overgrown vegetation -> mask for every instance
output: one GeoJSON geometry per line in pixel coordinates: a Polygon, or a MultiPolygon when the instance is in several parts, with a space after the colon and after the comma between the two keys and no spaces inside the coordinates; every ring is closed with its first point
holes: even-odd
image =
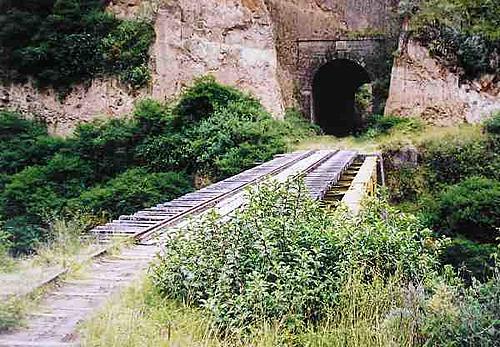
{"type": "Polygon", "coordinates": [[[500,338],[498,320],[500,280],[498,269],[482,283],[476,281],[468,288],[447,268],[438,266],[444,239],[434,237],[415,216],[398,212],[385,202],[374,199],[366,202],[363,210],[357,218],[340,209],[333,211],[323,210],[317,202],[310,201],[298,182],[289,182],[288,186],[266,185],[259,191],[250,192],[248,209],[239,212],[227,224],[212,215],[174,236],[166,244],[166,252],[150,278],[116,301],[83,328],[82,337],[85,346],[111,345],[130,346],[141,344],[152,345],[263,346],[377,346],[400,345],[411,346],[446,345],[495,346],[500,338]]]}
{"type": "Polygon", "coordinates": [[[356,136],[363,139],[374,139],[381,136],[396,132],[401,133],[413,133],[417,131],[422,130],[424,126],[422,122],[416,118],[411,118],[388,115],[381,115],[375,114],[367,117],[362,128],[359,129],[356,136]]]}
{"type": "Polygon", "coordinates": [[[428,225],[439,233],[461,239],[465,238],[468,242],[454,241],[446,256],[447,262],[459,268],[465,265],[465,277],[483,277],[488,267],[488,257],[494,245],[498,244],[500,235],[500,143],[496,125],[499,121],[500,114],[496,114],[481,127],[470,128],[471,131],[460,131],[453,134],[424,139],[412,142],[407,141],[387,143],[383,148],[387,171],[389,188],[392,200],[411,210],[419,212],[428,225]],[[483,266],[478,266],[478,258],[483,258],[483,266]]]}
{"type": "Polygon", "coordinates": [[[500,47],[500,6],[497,1],[483,0],[422,0],[410,9],[417,13],[412,20],[418,39],[427,45],[433,55],[439,58],[447,65],[452,68],[459,68],[466,78],[473,78],[485,73],[496,75],[500,73],[499,57],[500,47]]]}
{"type": "Polygon", "coordinates": [[[11,112],[0,112],[0,165],[2,169],[0,203],[0,218],[5,222],[3,227],[15,252],[29,251],[40,241],[48,240],[50,236],[46,229],[53,216],[64,216],[76,210],[103,216],[117,216],[182,195],[200,184],[222,179],[270,158],[277,153],[284,152],[289,144],[316,131],[291,113],[285,121],[276,121],[268,114],[256,99],[234,89],[217,84],[212,77],[199,80],[177,100],[166,104],[147,99],[139,103],[131,117],[123,119],[101,120],[79,126],[71,137],[65,139],[48,136],[46,126],[34,121],[26,120],[11,112]]]}
{"type": "Polygon", "coordinates": [[[358,274],[364,282],[379,276],[388,277],[398,274],[402,280],[424,281],[426,276],[432,273],[436,264],[434,254],[439,248],[439,240],[430,241],[431,232],[422,227],[418,220],[410,215],[400,214],[385,205],[373,202],[369,204],[359,218],[350,217],[347,211],[340,209],[332,214],[320,208],[319,204],[310,200],[304,187],[294,182],[284,185],[273,184],[261,187],[258,193],[251,194],[248,205],[228,222],[222,224],[216,216],[175,235],[166,245],[166,252],[152,279],[163,295],[175,300],[206,309],[218,325],[226,329],[251,326],[263,320],[270,321],[279,320],[293,331],[313,322],[324,319],[329,308],[335,302],[341,281],[356,270],[363,269],[358,274]]]}
{"type": "Polygon", "coordinates": [[[94,0],[46,0],[42,1],[20,0],[0,0],[0,78],[5,81],[25,81],[30,76],[40,88],[49,86],[57,90],[62,94],[67,93],[74,84],[85,82],[96,77],[112,75],[118,75],[123,83],[134,89],[147,85],[150,79],[149,64],[149,48],[154,38],[154,30],[151,23],[139,20],[122,20],[105,11],[106,1],[94,0]]]}

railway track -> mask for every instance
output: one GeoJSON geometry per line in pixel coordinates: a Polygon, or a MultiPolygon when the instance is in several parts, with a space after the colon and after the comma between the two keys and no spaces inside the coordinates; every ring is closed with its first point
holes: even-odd
{"type": "Polygon", "coordinates": [[[338,183],[342,175],[356,160],[358,153],[351,151],[321,150],[296,152],[279,156],[270,161],[193,193],[187,194],[177,199],[142,210],[132,215],[123,216],[105,225],[94,228],[92,232],[103,245],[103,249],[91,262],[85,276],[77,280],[60,280],[54,279],[57,283],[56,289],[47,294],[40,303],[38,309],[29,316],[25,327],[12,331],[0,335],[0,346],[71,346],[78,345],[78,337],[75,333],[77,325],[104,304],[109,297],[142,275],[160,250],[161,237],[188,223],[192,218],[201,216],[211,210],[216,210],[224,217],[244,205],[246,188],[270,178],[283,182],[292,177],[303,177],[312,197],[316,199],[322,199],[332,186],[338,183]],[[115,256],[105,254],[114,238],[126,238],[135,240],[136,244],[124,250],[121,254],[115,256]]]}

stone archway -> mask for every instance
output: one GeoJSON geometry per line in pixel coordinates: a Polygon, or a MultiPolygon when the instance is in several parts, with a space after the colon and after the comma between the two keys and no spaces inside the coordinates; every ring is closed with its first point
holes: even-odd
{"type": "MultiPolygon", "coordinates": [[[[371,83],[369,90],[372,97],[370,101],[370,108],[375,112],[381,112],[384,98],[381,81],[390,73],[390,67],[387,67],[389,42],[382,37],[367,37],[351,39],[342,38],[327,40],[302,39],[296,41],[296,61],[294,74],[296,95],[298,105],[303,115],[313,123],[318,124],[326,119],[318,110],[318,90],[314,91],[315,80],[320,74],[336,64],[340,64],[351,71],[351,78],[359,78],[358,83],[371,83]]],[[[360,85],[355,87],[351,85],[349,89],[349,101],[360,85]]],[[[328,124],[323,124],[324,132],[336,134],[338,131],[330,131],[328,124]]],[[[338,67],[336,75],[342,76],[342,68],[338,67]]],[[[343,89],[337,88],[341,93],[348,92],[343,89]]],[[[353,127],[349,127],[344,133],[350,132],[353,127]]],[[[343,84],[348,86],[350,82],[343,84]]],[[[331,79],[336,80],[338,76],[331,79]]],[[[342,135],[341,128],[339,134],[342,135]]],[[[321,88],[324,90],[329,88],[321,88]]],[[[347,103],[343,106],[347,107],[347,103]]]]}
{"type": "Polygon", "coordinates": [[[345,136],[350,134],[358,128],[362,124],[361,114],[356,110],[355,103],[355,99],[356,93],[361,86],[372,81],[367,71],[358,63],[348,59],[335,59],[324,64],[315,72],[312,83],[313,117],[314,122],[320,126],[325,133],[338,136],[345,136]]]}

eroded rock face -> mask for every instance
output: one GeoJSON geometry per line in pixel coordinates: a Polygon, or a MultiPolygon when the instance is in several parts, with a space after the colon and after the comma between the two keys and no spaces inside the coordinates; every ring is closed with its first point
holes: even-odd
{"type": "Polygon", "coordinates": [[[79,122],[87,122],[99,117],[119,117],[132,111],[135,99],[140,95],[130,95],[115,79],[106,79],[104,80],[94,80],[88,88],[84,86],[76,86],[70,94],[61,101],[56,92],[50,89],[40,90],[29,83],[21,85],[17,84],[0,85],[0,108],[16,110],[24,114],[44,120],[48,125],[51,133],[62,135],[69,134],[79,122]]]}
{"type": "Polygon", "coordinates": [[[400,54],[395,60],[392,73],[390,92],[386,107],[385,113],[419,117],[431,124],[442,125],[446,126],[463,122],[476,123],[489,116],[495,111],[500,110],[500,82],[497,77],[491,75],[483,77],[479,80],[471,82],[462,82],[457,74],[451,72],[430,56],[428,50],[412,39],[400,45],[400,54]]]}
{"type": "Polygon", "coordinates": [[[142,0],[109,0],[107,3],[108,9],[119,17],[122,18],[131,18],[136,16],[140,10],[141,6],[142,0]]]}
{"type": "Polygon", "coordinates": [[[155,62],[155,75],[153,87],[153,98],[163,98],[177,94],[198,75],[213,74],[219,81],[250,92],[259,98],[267,109],[276,117],[281,117],[283,113],[282,99],[277,76],[277,59],[273,36],[273,26],[266,7],[262,0],[197,0],[180,0],[161,9],[157,14],[156,25],[157,39],[154,46],[155,62]]]}
{"type": "Polygon", "coordinates": [[[263,0],[183,0],[175,1],[151,0],[112,0],[108,2],[111,11],[123,18],[155,12],[156,41],[151,49],[152,57],[151,62],[153,82],[149,89],[132,94],[113,79],[93,81],[89,87],[77,86],[63,101],[59,101],[55,92],[50,90],[39,91],[30,84],[0,86],[0,107],[18,110],[27,114],[34,114],[39,118],[46,120],[52,132],[62,134],[70,132],[78,122],[87,121],[99,116],[114,117],[130,113],[136,100],[147,96],[162,100],[169,99],[178,94],[197,77],[208,74],[214,75],[220,82],[235,86],[251,93],[260,99],[265,107],[277,118],[283,117],[283,103],[277,75],[277,58],[273,36],[273,25],[263,0]]]}

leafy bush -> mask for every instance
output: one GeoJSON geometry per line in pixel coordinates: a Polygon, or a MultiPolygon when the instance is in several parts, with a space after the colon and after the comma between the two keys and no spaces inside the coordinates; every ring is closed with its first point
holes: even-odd
{"type": "Polygon", "coordinates": [[[500,69],[498,63],[500,40],[500,32],[498,21],[500,10],[496,2],[487,0],[470,1],[466,0],[426,0],[421,3],[416,15],[413,19],[414,26],[417,31],[417,38],[428,46],[432,54],[440,58],[448,65],[452,67],[459,67],[463,69],[466,77],[473,78],[483,73],[499,74],[500,69]]]}
{"type": "Polygon", "coordinates": [[[38,224],[38,221],[35,221],[23,216],[12,218],[5,222],[4,227],[4,231],[10,243],[9,252],[15,255],[33,251],[38,245],[48,237],[46,229],[38,224]]]}
{"type": "Polygon", "coordinates": [[[364,137],[373,138],[382,135],[387,134],[392,131],[397,130],[404,132],[414,132],[422,129],[424,124],[415,118],[408,118],[395,116],[385,115],[372,115],[366,119],[364,126],[356,135],[364,137]]]}
{"type": "Polygon", "coordinates": [[[73,146],[73,151],[83,159],[87,161],[92,165],[96,178],[101,179],[109,178],[125,170],[134,163],[134,148],[140,141],[139,129],[135,122],[125,119],[112,119],[108,120],[97,120],[90,123],[82,124],[76,129],[74,138],[70,140],[73,146]]]}
{"type": "Polygon", "coordinates": [[[145,22],[130,20],[124,20],[102,40],[101,46],[105,59],[104,66],[108,69],[120,75],[123,81],[126,81],[132,88],[137,89],[148,84],[151,78],[149,68],[149,48],[155,37],[154,30],[150,24],[145,22]]]}
{"type": "Polygon", "coordinates": [[[309,199],[302,184],[290,182],[286,185],[269,184],[261,186],[259,191],[250,193],[248,204],[244,210],[237,213],[230,221],[222,223],[217,216],[213,215],[190,227],[175,234],[166,244],[166,251],[161,262],[154,270],[153,281],[163,295],[207,310],[222,328],[235,327],[246,327],[259,321],[279,319],[293,329],[325,317],[328,308],[334,303],[343,279],[355,270],[361,270],[363,281],[369,281],[375,276],[390,276],[398,273],[403,278],[418,281],[431,274],[436,263],[436,251],[439,247],[440,241],[430,242],[430,231],[423,228],[417,219],[394,210],[383,203],[371,201],[364,212],[358,217],[354,217],[341,208],[331,214],[309,199]]]}
{"type": "Polygon", "coordinates": [[[500,181],[477,177],[473,177],[445,189],[438,197],[438,206],[434,218],[434,224],[440,227],[441,231],[452,234],[458,234],[463,235],[472,240],[494,243],[500,235],[500,181]]]}
{"type": "Polygon", "coordinates": [[[425,304],[421,330],[422,336],[425,340],[427,345],[434,346],[497,346],[500,339],[500,324],[498,318],[500,314],[500,274],[497,268],[492,278],[485,283],[475,282],[468,288],[452,286],[440,286],[432,297],[425,304]]]}
{"type": "Polygon", "coordinates": [[[447,185],[458,183],[467,178],[475,176],[480,176],[500,181],[500,141],[495,140],[494,136],[488,133],[482,133],[475,128],[473,133],[459,131],[455,134],[446,134],[442,136],[436,136],[421,140],[415,143],[408,141],[394,141],[384,144],[381,149],[383,153],[385,170],[387,175],[387,182],[392,200],[396,202],[412,201],[439,193],[447,185]]]}
{"type": "Polygon", "coordinates": [[[90,186],[94,178],[93,173],[88,163],[74,155],[59,153],[52,158],[45,166],[34,166],[28,167],[19,173],[13,176],[11,180],[6,186],[2,196],[2,207],[4,218],[11,218],[19,216],[28,216],[30,220],[35,220],[41,222],[44,218],[54,213],[60,212],[64,206],[66,199],[79,195],[81,191],[90,186]]]}
{"type": "Polygon", "coordinates": [[[261,107],[260,103],[256,100],[244,94],[236,89],[218,84],[212,76],[205,76],[196,80],[193,86],[186,90],[181,97],[174,109],[174,114],[178,115],[183,121],[199,121],[212,115],[217,108],[223,108],[233,101],[237,101],[246,99],[256,107],[261,107]]]}
{"type": "Polygon", "coordinates": [[[431,183],[440,184],[453,184],[459,182],[465,178],[478,175],[495,179],[500,179],[500,153],[491,147],[491,143],[489,139],[483,136],[467,138],[462,138],[458,137],[445,137],[429,141],[420,145],[422,155],[420,161],[427,167],[430,174],[429,179],[431,183]]]}
{"type": "Polygon", "coordinates": [[[217,108],[211,117],[202,120],[192,128],[187,137],[191,139],[190,144],[192,157],[196,170],[212,177],[227,177],[253,165],[257,162],[268,160],[276,153],[283,152],[286,148],[285,140],[278,130],[280,123],[275,120],[258,104],[254,100],[245,98],[238,101],[229,102],[225,107],[217,108]]]}
{"type": "Polygon", "coordinates": [[[441,258],[443,264],[449,264],[465,279],[468,284],[472,283],[472,277],[482,281],[486,281],[490,273],[489,268],[493,268],[494,264],[494,260],[492,256],[497,250],[496,246],[488,244],[482,244],[462,238],[454,238],[444,251],[441,258]]]}
{"type": "Polygon", "coordinates": [[[494,136],[496,135],[500,135],[500,112],[497,112],[490,118],[485,122],[485,129],[489,134],[494,136]]]}
{"type": "Polygon", "coordinates": [[[6,111],[0,111],[0,171],[2,174],[11,175],[20,171],[27,166],[45,163],[51,156],[61,148],[63,141],[58,138],[49,136],[45,125],[36,121],[23,120],[18,114],[6,111]]]}
{"type": "Polygon", "coordinates": [[[171,172],[157,173],[149,173],[144,169],[137,168],[130,169],[102,185],[93,188],[84,192],[77,198],[70,201],[69,205],[72,210],[78,210],[90,212],[96,215],[103,213],[109,214],[113,218],[123,214],[130,214],[146,207],[150,207],[156,203],[168,201],[174,198],[187,193],[191,191],[191,184],[183,174],[171,172]]]}
{"type": "Polygon", "coordinates": [[[41,87],[50,86],[64,93],[75,83],[80,83],[101,75],[120,75],[122,81],[135,88],[142,87],[149,81],[148,58],[149,47],[154,38],[154,30],[151,24],[138,21],[121,20],[106,12],[103,1],[89,0],[46,0],[37,5],[32,0],[7,1],[0,2],[0,75],[6,80],[23,81],[31,76],[41,87]]]}

